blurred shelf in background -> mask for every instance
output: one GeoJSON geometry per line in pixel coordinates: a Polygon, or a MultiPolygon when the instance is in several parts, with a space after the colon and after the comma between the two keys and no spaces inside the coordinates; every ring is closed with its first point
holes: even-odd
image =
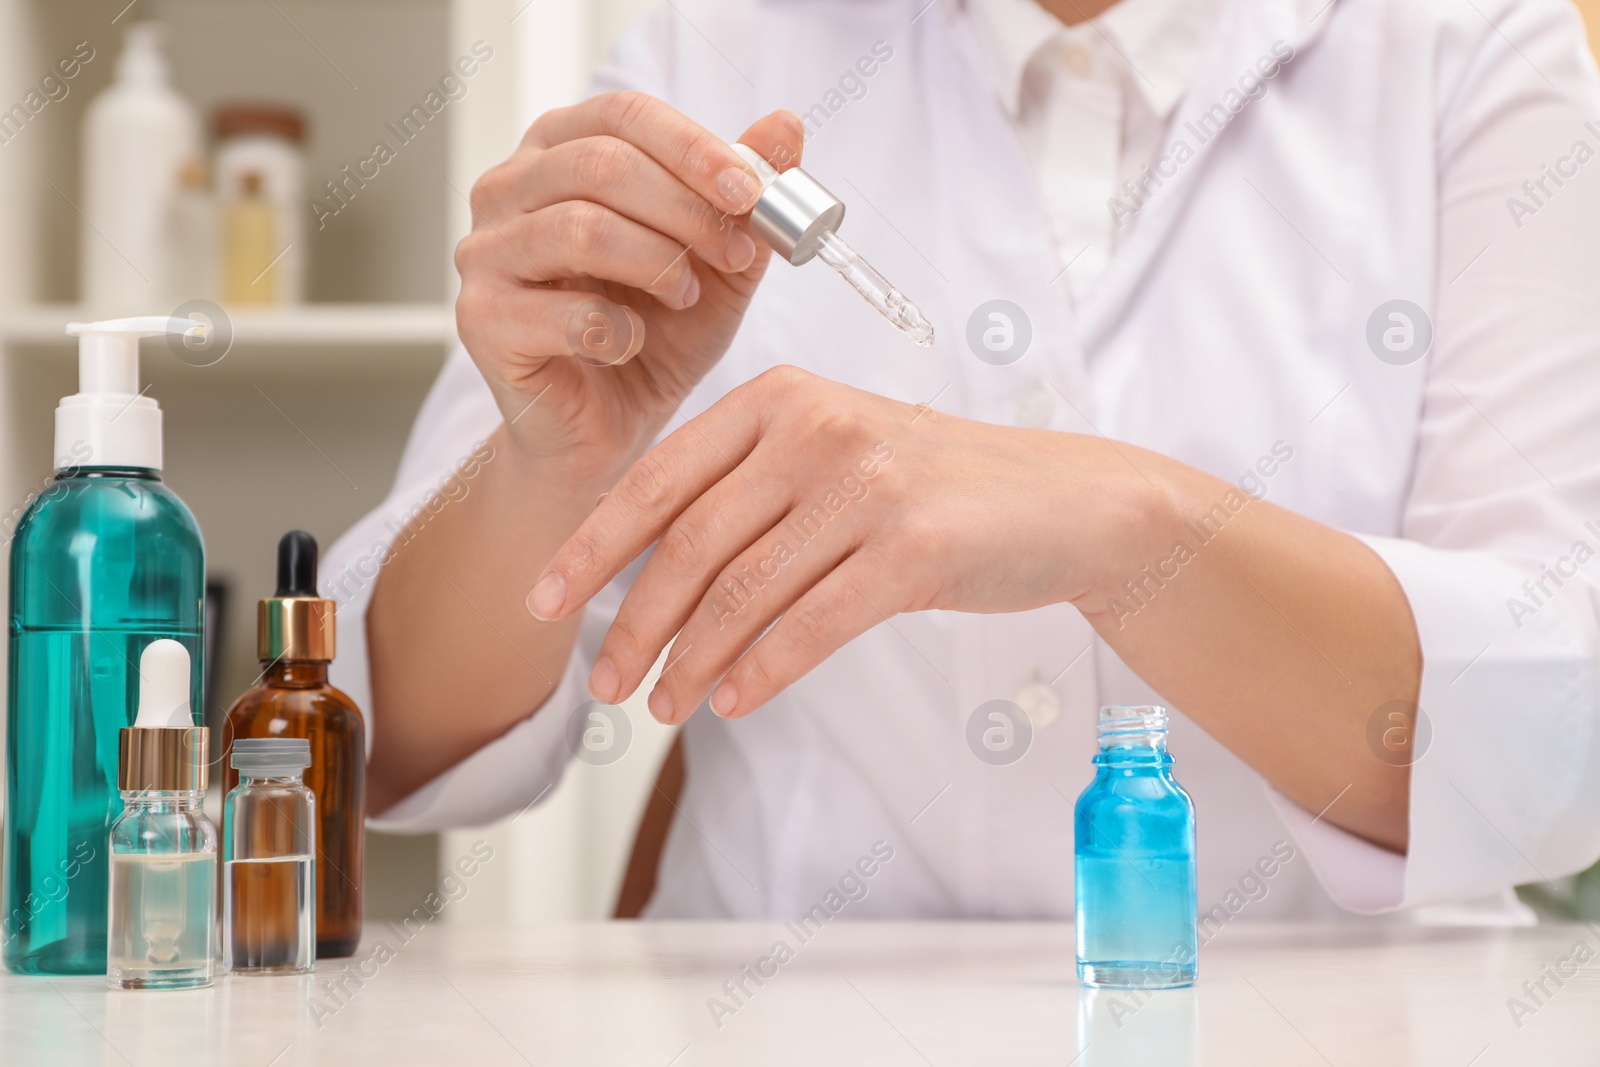
{"type": "MultiPolygon", "coordinates": [[[[167,386],[210,381],[217,386],[256,379],[286,382],[292,386],[330,388],[374,374],[409,369],[434,374],[455,338],[454,310],[450,304],[311,304],[275,309],[248,308],[228,311],[232,334],[231,347],[217,363],[199,367],[166,357],[160,339],[144,341],[141,374],[159,398],[167,386]]],[[[54,363],[66,387],[76,364],[66,357],[76,350],[76,341],[65,334],[66,323],[93,320],[92,311],[75,305],[39,305],[0,315],[0,351],[54,363]]],[[[409,425],[406,412],[390,411],[389,419],[409,425]]]]}
{"type": "MultiPolygon", "coordinates": [[[[441,347],[455,342],[454,308],[445,304],[307,304],[279,309],[228,309],[234,333],[233,349],[262,346],[322,349],[351,346],[441,347]]],[[[64,333],[69,322],[92,321],[92,311],[73,305],[39,305],[0,315],[0,342],[9,345],[46,345],[75,346],[77,341],[64,333]]]]}
{"type": "MultiPolygon", "coordinates": [[[[34,93],[35,106],[0,130],[0,334],[0,513],[20,509],[50,474],[53,413],[59,398],[76,391],[76,362],[65,324],[89,319],[78,285],[82,207],[82,131],[86,104],[110,84],[129,23],[161,20],[174,87],[208,118],[219,104],[244,100],[286,105],[306,116],[305,192],[329,205],[327,186],[356,168],[367,174],[330,218],[305,204],[306,303],[278,310],[226,306],[236,337],[226,357],[210,368],[187,365],[146,341],[140,373],[165,412],[167,482],[189,503],[204,531],[209,572],[230,585],[216,687],[226,704],[255,677],[255,601],[272,590],[274,547],[284,529],[309,529],[326,547],[388,493],[411,422],[455,338],[453,248],[471,223],[467,195],[479,173],[508,156],[535,115],[576,100],[617,31],[652,0],[211,0],[144,0],[136,5],[0,0],[0,117],[34,93]],[[436,90],[449,100],[403,138],[390,129],[436,90]],[[54,72],[82,41],[94,52],[66,82],[54,72]],[[368,163],[380,138],[396,149],[375,176],[368,163]],[[475,73],[440,85],[471,54],[475,73]]],[[[408,914],[439,882],[447,862],[484,834],[507,856],[476,882],[470,902],[452,906],[450,921],[516,922],[609,916],[633,830],[665,743],[645,741],[646,714],[635,708],[640,734],[625,766],[577,769],[537,810],[515,824],[410,839],[369,835],[367,915],[377,920],[408,914]]],[[[170,314],[174,302],[154,299],[145,314],[170,314]]]]}

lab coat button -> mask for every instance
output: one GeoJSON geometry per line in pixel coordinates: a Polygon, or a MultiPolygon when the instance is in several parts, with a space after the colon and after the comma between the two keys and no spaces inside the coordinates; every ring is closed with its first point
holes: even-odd
{"type": "Polygon", "coordinates": [[[1025,686],[1017,692],[1013,702],[1023,709],[1035,729],[1042,729],[1051,725],[1059,719],[1062,711],[1061,700],[1055,689],[1050,684],[1040,681],[1036,681],[1025,686]]]}
{"type": "Polygon", "coordinates": [[[1063,56],[1068,69],[1075,75],[1082,77],[1088,75],[1093,68],[1093,58],[1087,48],[1080,44],[1074,43],[1068,43],[1063,50],[1063,56]]]}
{"type": "Polygon", "coordinates": [[[1053,420],[1056,406],[1054,394],[1048,385],[1041,381],[1031,385],[1017,404],[1015,421],[1017,426],[1027,428],[1044,428],[1049,426],[1053,420]]]}

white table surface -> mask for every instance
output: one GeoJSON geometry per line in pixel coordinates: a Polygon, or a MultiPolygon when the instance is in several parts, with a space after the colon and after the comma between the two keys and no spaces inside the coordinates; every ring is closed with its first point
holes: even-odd
{"type": "Polygon", "coordinates": [[[1600,1064],[1600,927],[1369,929],[1241,924],[1225,928],[1200,952],[1201,978],[1194,989],[1138,995],[1085,990],[1073,978],[1072,927],[1054,924],[856,924],[838,920],[803,944],[780,924],[593,924],[510,930],[433,924],[403,944],[390,927],[372,925],[354,960],[323,962],[314,978],[223,978],[208,991],[109,993],[99,978],[0,977],[0,1065],[132,1064],[144,1067],[226,1064],[279,1067],[297,1064],[617,1064],[682,1067],[706,1064],[872,1064],[944,1067],[959,1064],[1343,1065],[1432,1064],[1451,1066],[1600,1064]],[[706,1003],[782,937],[795,956],[718,1025],[706,1003]],[[1536,1006],[1521,989],[1581,943],[1598,954],[1536,1006]],[[363,982],[336,996],[329,988],[352,964],[363,982]],[[1514,995],[1536,1010],[1515,1021],[1506,1002],[1514,995]]]}

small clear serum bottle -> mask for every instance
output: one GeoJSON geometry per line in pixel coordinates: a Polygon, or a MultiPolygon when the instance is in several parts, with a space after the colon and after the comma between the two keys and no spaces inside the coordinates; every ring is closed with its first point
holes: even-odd
{"type": "Polygon", "coordinates": [[[1095,777],[1075,805],[1075,851],[1077,967],[1080,982],[1095,987],[1158,989],[1190,986],[1195,981],[1197,904],[1194,806],[1171,774],[1172,759],[1167,750],[1168,717],[1165,708],[1153,706],[1110,706],[1100,708],[1095,777]]]}
{"type": "Polygon", "coordinates": [[[139,663],[139,707],[134,725],[120,730],[118,784],[125,811],[113,823],[109,837],[110,872],[107,957],[109,986],[114,989],[182,989],[209,986],[214,982],[217,861],[217,833],[201,808],[208,782],[208,730],[192,725],[190,702],[190,657],[182,643],[163,638],[146,645],[139,663]]]}
{"type": "Polygon", "coordinates": [[[742,143],[730,147],[751,167],[761,185],[761,194],[747,216],[752,231],[790,263],[799,266],[815,257],[827,264],[887,320],[919,346],[928,347],[934,342],[934,329],[922,312],[883,276],[836,234],[845,215],[845,205],[798,166],[780,173],[755,151],[742,143]]]}
{"type": "Polygon", "coordinates": [[[234,741],[229,761],[241,780],[224,801],[223,963],[232,974],[285,975],[312,972],[317,956],[315,880],[316,870],[316,802],[301,777],[311,762],[310,742],[303,738],[241,738],[234,741]]]}

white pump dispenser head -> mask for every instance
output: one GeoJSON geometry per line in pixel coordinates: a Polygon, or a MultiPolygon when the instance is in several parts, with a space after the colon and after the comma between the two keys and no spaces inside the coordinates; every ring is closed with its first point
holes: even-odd
{"type": "Polygon", "coordinates": [[[164,29],[160,23],[148,21],[133,24],[128,27],[123,49],[116,66],[117,79],[135,83],[167,85],[170,81],[170,73],[162,50],[164,29]]]}
{"type": "Polygon", "coordinates": [[[140,657],[139,704],[134,728],[188,727],[193,727],[190,700],[190,681],[191,661],[187,649],[176,640],[159,639],[147,645],[140,657]]]}
{"type": "Polygon", "coordinates": [[[139,382],[139,340],[143,337],[169,335],[204,338],[211,327],[189,319],[152,316],[67,325],[66,333],[79,338],[80,392],[62,399],[56,411],[54,454],[63,465],[65,457],[84,457],[73,465],[81,466],[162,469],[162,413],[157,402],[141,393],[139,382]]]}

